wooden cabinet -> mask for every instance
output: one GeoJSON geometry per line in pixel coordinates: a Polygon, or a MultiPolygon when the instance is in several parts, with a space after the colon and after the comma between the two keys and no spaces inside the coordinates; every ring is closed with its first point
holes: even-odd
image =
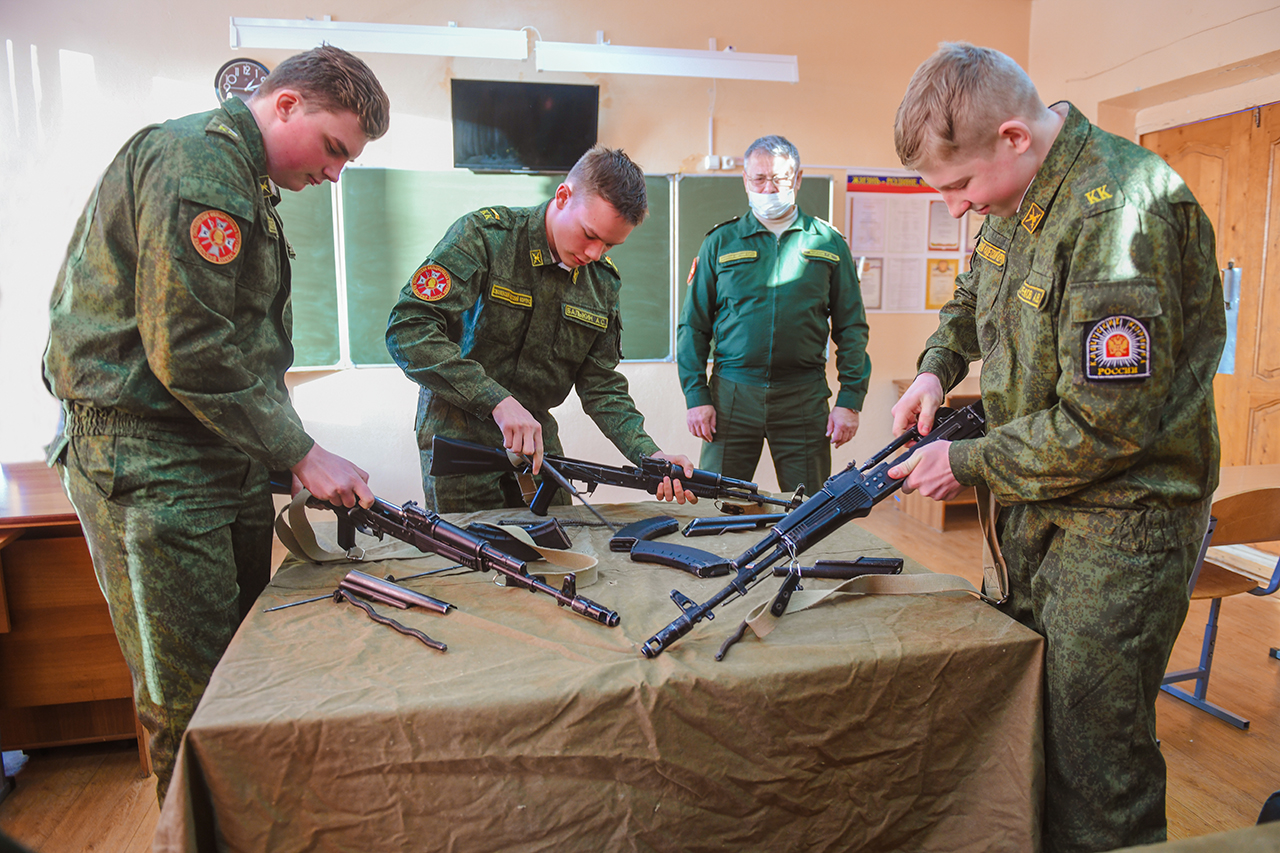
{"type": "Polygon", "coordinates": [[[150,773],[144,733],[134,710],[131,678],[112,628],[106,601],[100,590],[80,524],[54,472],[41,463],[10,463],[0,467],[0,744],[5,750],[137,738],[143,772],[150,773]]]}
{"type": "MultiPolygon", "coordinates": [[[[945,531],[948,511],[956,508],[976,505],[976,490],[970,488],[954,499],[943,502],[924,497],[917,493],[905,494],[900,490],[893,495],[895,505],[899,510],[939,531],[945,531]]],[[[980,389],[977,377],[970,375],[947,395],[945,404],[952,408],[960,408],[980,400],[980,389]]],[[[915,379],[896,379],[892,381],[900,398],[915,379]]]]}

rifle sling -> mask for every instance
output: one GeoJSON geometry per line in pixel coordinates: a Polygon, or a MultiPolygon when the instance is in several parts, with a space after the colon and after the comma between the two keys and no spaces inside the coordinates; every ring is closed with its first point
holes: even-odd
{"type": "MultiPolygon", "coordinates": [[[[365,550],[355,545],[349,553],[320,544],[305,510],[306,502],[312,495],[304,488],[276,515],[275,528],[277,536],[292,555],[301,560],[314,563],[364,560],[365,550]]],[[[580,552],[548,548],[537,545],[523,528],[513,525],[496,525],[539,552],[556,570],[530,572],[545,577],[548,585],[562,586],[565,575],[574,572],[578,589],[589,586],[598,580],[597,558],[580,552]]],[[[390,554],[379,554],[378,559],[406,559],[422,557],[425,553],[403,542],[403,548],[390,554]]],[[[505,576],[499,573],[496,579],[505,580],[505,576]]]]}

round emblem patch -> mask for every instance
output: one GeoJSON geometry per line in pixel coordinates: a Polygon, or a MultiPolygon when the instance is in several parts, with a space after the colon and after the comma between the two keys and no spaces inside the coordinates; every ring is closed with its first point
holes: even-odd
{"type": "Polygon", "coordinates": [[[191,225],[190,233],[193,244],[201,256],[212,263],[223,264],[233,261],[240,251],[241,239],[240,228],[229,214],[216,210],[207,210],[196,216],[191,225]]]}
{"type": "Polygon", "coordinates": [[[1083,348],[1085,353],[1085,377],[1090,380],[1122,380],[1143,379],[1151,375],[1150,332],[1140,320],[1127,316],[1120,315],[1104,318],[1085,331],[1083,348]]]}
{"type": "Polygon", "coordinates": [[[409,283],[414,295],[427,302],[440,300],[448,294],[451,288],[451,278],[448,272],[440,266],[435,264],[427,264],[420,267],[414,274],[409,283]]]}

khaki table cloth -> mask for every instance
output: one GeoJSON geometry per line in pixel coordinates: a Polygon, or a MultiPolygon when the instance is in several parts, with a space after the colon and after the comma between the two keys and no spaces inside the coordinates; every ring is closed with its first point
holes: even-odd
{"type": "MultiPolygon", "coordinates": [[[[449,614],[374,608],[449,645],[444,654],[368,619],[357,607],[326,600],[265,614],[263,608],[331,591],[350,568],[399,577],[450,564],[438,555],[376,560],[405,546],[359,537],[373,562],[320,564],[286,561],[228,648],[185,736],[155,839],[158,851],[708,851],[1034,851],[1042,790],[1041,715],[1042,639],[969,595],[920,595],[835,598],[784,617],[764,640],[749,633],[718,663],[714,653],[754,605],[772,597],[781,579],[769,577],[651,661],[640,654],[641,644],[680,613],[668,596],[673,588],[700,602],[725,585],[726,578],[700,579],[668,567],[635,563],[608,548],[609,533],[581,505],[553,510],[567,525],[575,549],[599,558],[598,581],[578,592],[621,613],[621,625],[610,629],[557,606],[550,596],[494,585],[494,573],[422,578],[404,584],[457,606],[449,614]]],[[[892,548],[851,522],[806,553],[803,560],[897,555],[892,548]]],[[[598,506],[616,525],[666,513],[682,520],[717,512],[711,501],[693,507],[651,502],[598,506]]],[[[672,540],[735,557],[765,534],[754,532],[672,540]]],[[[508,510],[447,517],[462,527],[473,520],[533,519],[526,513],[508,510]]],[[[332,543],[332,516],[316,530],[332,543]]],[[[806,580],[809,590],[839,582],[806,580]]]]}

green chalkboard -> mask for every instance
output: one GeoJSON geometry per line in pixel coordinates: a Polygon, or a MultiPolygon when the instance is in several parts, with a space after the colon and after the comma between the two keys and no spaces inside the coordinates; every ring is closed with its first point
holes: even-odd
{"type": "Polygon", "coordinates": [[[340,361],[337,277],[333,233],[332,190],[328,184],[296,192],[285,192],[277,208],[285,227],[285,235],[297,255],[291,263],[294,359],[294,366],[334,366],[340,361]]]}
{"type": "MultiPolygon", "coordinates": [[[[504,175],[360,168],[346,170],[338,186],[339,215],[335,217],[331,193],[317,187],[286,196],[280,207],[287,235],[298,254],[293,266],[296,366],[331,367],[342,362],[339,307],[345,300],[349,360],[356,365],[384,365],[392,363],[385,346],[385,324],[401,288],[457,218],[484,206],[526,206],[550,200],[562,175],[504,175]],[[343,278],[339,278],[333,227],[335,219],[341,222],[343,278]],[[345,280],[345,292],[339,293],[339,280],[345,280]]],[[[677,181],[669,175],[646,177],[650,214],[646,221],[609,254],[622,275],[622,350],[628,360],[671,360],[676,311],[685,289],[685,274],[708,228],[746,210],[745,197],[739,177],[690,177],[677,181]],[[672,195],[679,210],[679,233],[672,234],[672,195]],[[673,279],[679,284],[678,299],[673,300],[673,279]],[[672,255],[680,259],[673,278],[672,255]]],[[[830,218],[830,178],[813,178],[803,181],[799,200],[806,212],[830,218]]]]}
{"type": "MultiPolygon", "coordinates": [[[[678,192],[679,224],[677,239],[678,253],[677,277],[678,285],[677,312],[684,301],[689,271],[707,232],[716,225],[746,213],[749,207],[741,175],[726,176],[691,176],[680,179],[678,192]]],[[[806,214],[831,221],[831,178],[816,176],[803,178],[797,196],[799,206],[806,214]]]]}

